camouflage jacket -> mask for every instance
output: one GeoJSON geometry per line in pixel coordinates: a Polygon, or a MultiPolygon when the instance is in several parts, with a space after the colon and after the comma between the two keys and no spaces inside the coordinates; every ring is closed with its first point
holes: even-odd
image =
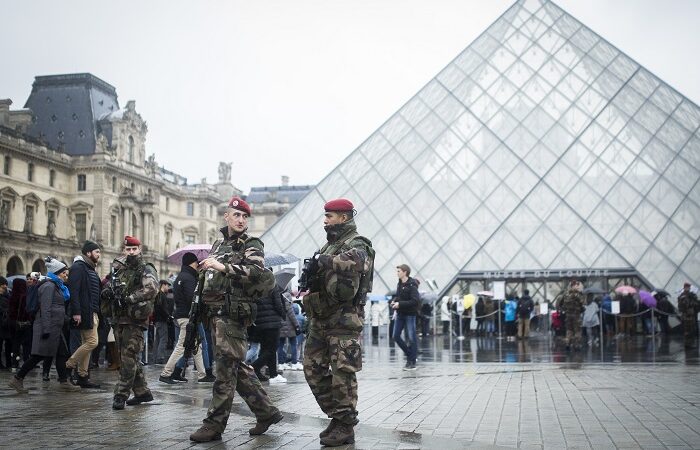
{"type": "Polygon", "coordinates": [[[561,302],[561,308],[568,317],[578,317],[584,309],[584,297],[583,293],[575,289],[569,289],[562,299],[561,302]]]}
{"type": "Polygon", "coordinates": [[[225,266],[225,272],[210,270],[205,273],[205,283],[203,292],[205,303],[214,304],[223,301],[225,294],[229,292],[233,301],[251,303],[268,294],[274,286],[274,275],[264,267],[264,244],[260,239],[248,236],[246,233],[229,235],[228,226],[220,229],[223,236],[214,243],[210,252],[210,257],[214,257],[225,266]]]}
{"type": "Polygon", "coordinates": [[[149,317],[153,311],[155,300],[158,294],[159,283],[156,269],[152,264],[144,262],[140,255],[136,264],[128,267],[126,261],[126,256],[120,256],[114,260],[116,276],[121,282],[125,283],[121,309],[115,308],[114,313],[115,323],[121,324],[137,325],[147,330],[149,317]]]}
{"type": "Polygon", "coordinates": [[[322,281],[321,294],[338,303],[345,303],[353,300],[358,290],[361,275],[368,272],[372,262],[369,257],[371,242],[367,239],[357,234],[356,226],[353,219],[340,225],[338,235],[333,242],[329,242],[321,248],[319,259],[319,272],[322,281]]]}
{"type": "Polygon", "coordinates": [[[678,300],[678,309],[682,316],[687,316],[687,317],[695,319],[697,313],[700,308],[700,303],[696,294],[690,291],[688,292],[683,292],[679,295],[678,300]]]}

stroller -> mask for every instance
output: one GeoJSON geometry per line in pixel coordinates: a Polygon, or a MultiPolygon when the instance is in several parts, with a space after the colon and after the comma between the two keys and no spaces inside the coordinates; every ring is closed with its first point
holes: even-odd
{"type": "Polygon", "coordinates": [[[551,315],[551,331],[554,338],[561,338],[565,337],[566,333],[565,328],[565,313],[558,311],[553,311],[551,315]]]}

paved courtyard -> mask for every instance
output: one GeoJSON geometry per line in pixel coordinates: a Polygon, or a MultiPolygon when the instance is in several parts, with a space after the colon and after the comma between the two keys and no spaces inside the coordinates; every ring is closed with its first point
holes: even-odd
{"type": "MultiPolygon", "coordinates": [[[[356,445],[342,448],[395,449],[523,448],[528,449],[596,448],[700,448],[700,377],[698,352],[685,354],[678,340],[638,339],[612,343],[604,348],[569,354],[559,350],[546,337],[536,337],[525,343],[507,343],[494,338],[458,340],[430,337],[422,339],[417,372],[403,372],[401,351],[390,347],[384,337],[376,345],[365,341],[365,366],[359,377],[360,395],[359,408],[361,424],[356,428],[356,445]]],[[[145,370],[156,401],[119,412],[111,411],[111,388],[117,375],[97,368],[93,375],[106,389],[71,393],[58,392],[54,372],[50,382],[42,382],[37,369],[25,379],[30,394],[20,396],[5,386],[11,374],[0,373],[0,445],[12,448],[223,448],[319,448],[318,434],[328,422],[315,402],[301,372],[286,372],[288,384],[265,387],[286,417],[263,436],[251,438],[246,430],[255,422],[246,406],[235,398],[234,409],[222,442],[194,445],[187,436],[200,425],[208,404],[211,386],[194,383],[167,385],[157,381],[161,366],[148,365],[145,370]]]]}

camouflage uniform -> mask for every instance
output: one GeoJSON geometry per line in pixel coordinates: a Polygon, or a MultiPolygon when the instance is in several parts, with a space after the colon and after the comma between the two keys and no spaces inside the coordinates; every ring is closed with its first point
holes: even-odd
{"type": "Polygon", "coordinates": [[[354,426],[357,422],[358,386],[355,373],[362,369],[362,352],[359,339],[363,324],[357,306],[352,304],[359,287],[361,275],[371,269],[373,251],[369,240],[358,235],[354,219],[339,225],[333,238],[321,249],[318,260],[319,270],[308,294],[303,299],[305,309],[310,319],[309,332],[304,355],[304,374],[317,402],[324,413],[343,424],[354,426]]]}
{"type": "Polygon", "coordinates": [[[119,381],[115,384],[114,397],[128,398],[132,390],[135,397],[146,396],[150,394],[139,359],[139,355],[144,346],[143,331],[148,329],[148,319],[152,312],[159,285],[156,269],[152,264],[144,262],[140,254],[133,265],[127,265],[125,255],[115,259],[116,277],[125,284],[122,301],[123,305],[121,309],[113,307],[112,313],[115,338],[121,359],[121,366],[119,372],[119,381]]]}
{"type": "Polygon", "coordinates": [[[678,298],[678,309],[681,314],[681,319],[683,327],[684,343],[686,347],[693,347],[697,338],[697,313],[700,308],[700,303],[696,294],[689,291],[683,291],[678,298]]]}
{"type": "Polygon", "coordinates": [[[562,309],[565,315],[566,341],[567,345],[574,345],[577,349],[581,344],[581,313],[584,306],[584,296],[581,291],[574,288],[570,288],[563,298],[562,301],[562,309]]]}
{"type": "Polygon", "coordinates": [[[220,230],[224,237],[214,242],[210,255],[216,257],[226,268],[225,272],[210,270],[205,274],[205,283],[203,297],[207,317],[211,322],[215,335],[216,380],[213,386],[213,395],[206,417],[203,421],[205,426],[219,433],[224,431],[230,414],[234,391],[238,393],[255,415],[258,422],[270,420],[279,415],[279,410],[275,407],[255,374],[254,369],[244,362],[248,347],[246,329],[254,322],[256,308],[255,301],[265,295],[274,285],[274,277],[270,271],[264,268],[264,247],[261,240],[250,237],[245,234],[229,236],[227,226],[220,230]]]}

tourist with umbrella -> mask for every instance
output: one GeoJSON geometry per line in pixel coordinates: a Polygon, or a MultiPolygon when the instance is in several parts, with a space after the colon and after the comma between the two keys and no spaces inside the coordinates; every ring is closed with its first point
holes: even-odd
{"type": "Polygon", "coordinates": [[[659,325],[662,333],[666,336],[670,335],[669,316],[677,314],[675,308],[670,301],[668,292],[661,290],[656,290],[653,294],[657,301],[656,308],[659,313],[658,318],[659,325]]]}

